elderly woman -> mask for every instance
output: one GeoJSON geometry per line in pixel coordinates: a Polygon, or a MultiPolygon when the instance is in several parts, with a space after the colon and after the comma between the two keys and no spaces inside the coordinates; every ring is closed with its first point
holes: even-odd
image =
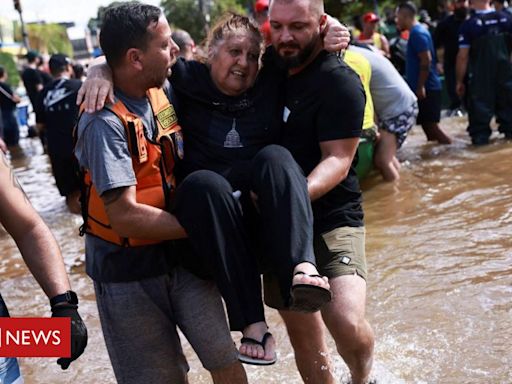
{"type": "MultiPolygon", "coordinates": [[[[257,27],[247,17],[231,14],[221,19],[210,31],[207,48],[208,56],[207,63],[179,59],[172,69],[173,74],[170,80],[178,101],[176,109],[184,134],[185,156],[177,165],[177,180],[194,177],[211,177],[212,170],[222,181],[227,182],[239,198],[243,213],[241,232],[246,243],[241,246],[238,254],[225,254],[212,261],[200,257],[212,245],[202,240],[205,231],[213,230],[202,225],[190,211],[194,209],[194,199],[204,193],[199,183],[197,193],[180,194],[178,189],[175,201],[175,214],[187,232],[195,255],[184,257],[184,263],[199,274],[206,272],[213,275],[226,302],[232,330],[242,330],[243,335],[239,358],[243,362],[255,364],[272,364],[275,360],[274,342],[264,323],[260,283],[247,282],[254,295],[259,295],[259,302],[241,303],[237,287],[219,276],[230,276],[229,271],[218,271],[230,264],[225,260],[240,257],[240,252],[256,252],[265,266],[278,276],[282,296],[292,309],[309,312],[316,311],[331,298],[327,278],[318,275],[313,248],[313,220],[306,179],[301,170],[287,150],[275,144],[279,142],[281,130],[283,99],[281,84],[287,79],[275,71],[266,71],[265,66],[259,71],[262,46],[262,38],[257,27]],[[240,328],[233,326],[234,311],[251,312],[250,318],[259,320],[240,328]]],[[[259,274],[255,261],[246,267],[259,274]]],[[[220,235],[226,242],[230,242],[230,233],[220,235]]],[[[92,68],[89,77],[94,77],[96,71],[92,68]]],[[[91,93],[94,100],[97,89],[91,93]]],[[[104,103],[100,99],[98,108],[104,103]]]]}

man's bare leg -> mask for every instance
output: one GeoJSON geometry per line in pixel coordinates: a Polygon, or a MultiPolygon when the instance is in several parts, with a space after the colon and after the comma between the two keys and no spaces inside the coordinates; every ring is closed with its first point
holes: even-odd
{"type": "Polygon", "coordinates": [[[397,140],[395,135],[382,129],[380,132],[380,139],[375,149],[374,164],[379,170],[382,176],[385,181],[394,181],[399,179],[399,173],[395,163],[396,157],[395,157],[397,149],[397,140]]]}
{"type": "Polygon", "coordinates": [[[331,364],[325,339],[325,326],[319,312],[311,314],[307,314],[296,312],[283,310],[279,312],[285,323],[292,346],[294,350],[295,358],[298,369],[304,382],[308,384],[336,384],[334,378],[331,372],[331,364]]]}
{"type": "Polygon", "coordinates": [[[372,367],[373,359],[374,335],[372,330],[365,317],[366,293],[366,281],[357,275],[349,275],[329,279],[333,296],[333,300],[322,308],[323,319],[335,341],[339,353],[349,367],[352,377],[352,384],[363,384],[367,382],[372,367]]]}
{"type": "Polygon", "coordinates": [[[401,165],[399,161],[395,155],[393,158],[393,163],[398,173],[400,171],[401,167],[401,165]]]}
{"type": "Polygon", "coordinates": [[[441,144],[451,144],[452,140],[450,136],[443,131],[440,126],[437,122],[426,122],[422,124],[422,128],[427,136],[427,141],[437,141],[441,144]]]}
{"type": "Polygon", "coordinates": [[[226,367],[210,371],[214,384],[247,384],[248,382],[245,370],[240,362],[237,361],[226,367]]]}

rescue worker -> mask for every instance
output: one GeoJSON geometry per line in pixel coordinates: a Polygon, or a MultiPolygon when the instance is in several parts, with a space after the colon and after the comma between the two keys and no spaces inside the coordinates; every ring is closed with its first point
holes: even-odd
{"type": "Polygon", "coordinates": [[[359,76],[363,85],[366,96],[366,100],[362,130],[360,141],[358,147],[358,162],[356,168],[357,175],[361,178],[368,174],[372,167],[373,148],[377,137],[377,131],[374,118],[375,116],[374,106],[370,89],[370,83],[372,75],[372,69],[369,61],[361,54],[354,51],[349,47],[344,54],[344,62],[353,69],[359,76]]]}
{"type": "MultiPolygon", "coordinates": [[[[211,373],[214,383],[246,383],[246,377],[227,327],[221,300],[214,283],[197,277],[177,265],[174,243],[165,242],[189,236],[198,230],[182,223],[191,221],[190,217],[210,228],[199,235],[214,237],[225,228],[230,237],[220,248],[214,238],[195,238],[202,244],[208,244],[210,254],[203,252],[205,263],[241,242],[235,232],[239,226],[234,213],[240,210],[231,190],[208,174],[191,175],[175,190],[173,186],[174,162],[183,157],[181,132],[171,100],[175,99],[166,78],[179,48],[171,38],[171,30],[160,8],[135,2],[130,2],[107,8],[99,43],[113,72],[116,102],[93,114],[83,113],[77,127],[75,154],[85,173],[85,185],[82,198],[83,207],[87,274],[93,279],[101,324],[117,383],[188,383],[187,374],[189,369],[177,331],[177,325],[183,331],[205,368],[211,373]],[[174,196],[176,216],[170,213],[172,196],[174,196]],[[193,200],[195,212],[187,202],[180,203],[189,198],[193,200]]],[[[252,282],[245,270],[232,272],[230,282],[241,282],[233,290],[235,299],[244,295],[252,282]]],[[[254,276],[257,300],[245,300],[250,309],[263,311],[259,286],[259,274],[255,271],[254,276]]],[[[249,265],[244,259],[237,258],[242,269],[249,265]]],[[[218,266],[232,265],[231,258],[218,266]]],[[[252,320],[245,311],[242,321],[252,320]]]]}
{"type": "Polygon", "coordinates": [[[389,60],[381,55],[369,46],[359,45],[350,45],[349,50],[361,54],[369,61],[371,68],[370,90],[379,127],[379,137],[375,149],[374,164],[381,173],[385,181],[399,180],[400,163],[396,156],[397,151],[403,144],[409,131],[414,127],[418,113],[417,97],[389,60]]]}
{"type": "Polygon", "coordinates": [[[459,40],[459,51],[457,57],[456,76],[457,80],[456,89],[457,93],[461,98],[466,92],[464,78],[468,73],[467,106],[469,121],[468,131],[472,141],[473,145],[487,145],[491,134],[490,121],[495,114],[499,128],[499,132],[504,134],[506,139],[512,139],[512,66],[510,61],[511,47],[512,19],[508,13],[501,11],[494,11],[491,7],[489,0],[473,0],[471,4],[474,12],[470,18],[461,25],[459,40]]]}

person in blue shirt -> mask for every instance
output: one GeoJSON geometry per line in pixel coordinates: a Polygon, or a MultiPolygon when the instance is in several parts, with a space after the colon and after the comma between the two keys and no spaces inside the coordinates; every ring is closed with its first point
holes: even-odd
{"type": "Polygon", "coordinates": [[[406,66],[406,79],[411,89],[415,92],[418,99],[419,112],[417,120],[417,123],[421,125],[427,137],[428,141],[437,141],[442,144],[450,144],[452,140],[439,126],[441,105],[441,83],[436,68],[436,57],[432,38],[428,30],[416,21],[417,9],[413,2],[406,2],[399,5],[397,9],[397,25],[399,29],[410,31],[407,47],[406,66]]]}
{"type": "Polygon", "coordinates": [[[506,139],[512,139],[512,65],[510,59],[511,50],[512,22],[511,16],[503,11],[496,11],[491,8],[489,0],[473,0],[472,5],[474,12],[470,18],[462,24],[459,33],[459,51],[457,57],[456,71],[457,81],[456,90],[460,97],[467,93],[467,106],[469,121],[468,131],[474,145],[487,145],[491,134],[490,121],[495,114],[499,128],[499,132],[504,134],[506,139]],[[468,73],[468,84],[467,91],[463,82],[468,73]]]}

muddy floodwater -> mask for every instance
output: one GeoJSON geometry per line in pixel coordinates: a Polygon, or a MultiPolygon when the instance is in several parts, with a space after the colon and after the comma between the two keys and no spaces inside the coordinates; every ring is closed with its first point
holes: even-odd
{"type": "MultiPolygon", "coordinates": [[[[367,255],[370,272],[368,283],[368,317],[376,333],[375,374],[381,383],[512,383],[512,143],[495,138],[489,146],[476,149],[470,146],[465,131],[465,119],[443,120],[442,125],[457,138],[454,145],[446,146],[427,144],[420,128],[416,127],[401,152],[402,178],[398,184],[381,183],[378,175],[371,175],[363,184],[367,233],[367,255]]],[[[21,143],[23,151],[11,159],[17,174],[33,204],[51,228],[61,246],[74,290],[78,292],[81,301],[80,312],[89,329],[89,344],[83,356],[66,371],[61,371],[53,359],[20,359],[26,383],[115,383],[101,332],[92,284],[84,272],[84,243],[77,235],[81,219],[68,213],[52,179],[49,162],[36,139],[23,139],[21,143]]],[[[0,227],[0,289],[13,316],[50,316],[46,298],[26,269],[14,243],[0,227]]],[[[268,368],[247,367],[250,383],[301,383],[284,327],[275,311],[268,310],[269,325],[279,344],[279,362],[268,368]]],[[[191,365],[190,383],[210,383],[209,377],[184,339],[184,346],[191,365]]],[[[344,382],[347,369],[339,358],[335,358],[335,374],[344,382]]],[[[332,355],[336,350],[330,340],[332,355]]]]}

